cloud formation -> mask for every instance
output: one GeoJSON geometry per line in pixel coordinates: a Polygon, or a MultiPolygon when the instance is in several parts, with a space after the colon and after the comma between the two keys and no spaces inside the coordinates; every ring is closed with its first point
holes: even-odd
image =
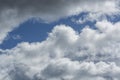
{"type": "Polygon", "coordinates": [[[32,17],[36,17],[41,19],[45,21],[45,22],[49,22],[57,20],[61,18],[70,16],[80,14],[78,13],[85,12],[91,12],[105,14],[115,14],[119,13],[119,0],[90,0],[92,1],[86,0],[68,0],[70,1],[64,0],[58,0],[60,1],[54,0],[0,0],[0,43],[2,43],[6,36],[7,36],[8,32],[12,31],[14,29],[21,23],[32,17]]]}
{"type": "Polygon", "coordinates": [[[29,43],[25,42],[18,44],[15,48],[6,50],[0,50],[1,55],[0,56],[1,61],[0,62],[0,79],[3,80],[89,80],[118,80],[120,79],[119,74],[120,76],[120,65],[119,61],[120,55],[120,48],[119,50],[120,45],[119,40],[120,42],[120,36],[117,34],[120,34],[120,22],[113,24],[107,21],[100,21],[102,22],[97,22],[95,25],[97,29],[95,30],[88,27],[84,28],[81,33],[79,33],[74,30],[70,27],[65,25],[61,25],[55,26],[51,33],[49,33],[49,36],[45,41],[41,42],[29,43]]]}

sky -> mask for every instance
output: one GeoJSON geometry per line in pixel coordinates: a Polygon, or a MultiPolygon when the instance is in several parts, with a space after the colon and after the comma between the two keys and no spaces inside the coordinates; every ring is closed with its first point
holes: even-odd
{"type": "Polygon", "coordinates": [[[120,0],[0,0],[0,80],[120,80],[120,22],[120,0]]]}

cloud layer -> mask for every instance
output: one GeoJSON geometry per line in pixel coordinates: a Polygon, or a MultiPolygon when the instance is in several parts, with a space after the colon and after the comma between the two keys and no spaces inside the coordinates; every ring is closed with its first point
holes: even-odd
{"type": "Polygon", "coordinates": [[[45,41],[41,42],[29,43],[25,42],[18,44],[15,48],[6,50],[0,50],[0,79],[3,80],[118,80],[120,79],[119,74],[120,76],[120,65],[119,61],[120,55],[120,48],[119,50],[120,44],[120,36],[117,34],[120,34],[120,22],[113,24],[107,21],[100,21],[102,22],[97,22],[95,25],[97,29],[96,30],[92,29],[88,26],[83,29],[81,33],[79,33],[74,30],[70,27],[65,25],[61,25],[55,26],[51,33],[49,33],[49,36],[45,41]]]}
{"type": "Polygon", "coordinates": [[[58,0],[0,0],[0,43],[2,43],[6,36],[7,36],[8,32],[12,31],[15,28],[21,23],[32,17],[36,17],[41,19],[45,21],[45,22],[49,22],[57,20],[61,18],[70,16],[80,14],[78,13],[85,12],[91,12],[105,14],[118,14],[119,12],[119,0],[94,0],[88,1],[90,0],[68,0],[70,1],[65,0],[61,0],[57,1],[58,0]]]}

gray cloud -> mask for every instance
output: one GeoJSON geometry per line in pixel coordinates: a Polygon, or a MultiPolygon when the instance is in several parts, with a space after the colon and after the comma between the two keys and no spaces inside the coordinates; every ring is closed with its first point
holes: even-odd
{"type": "Polygon", "coordinates": [[[15,9],[19,12],[16,14],[20,14],[17,16],[20,16],[29,15],[29,14],[34,16],[38,15],[39,17],[43,19],[48,18],[45,20],[49,20],[49,17],[52,16],[51,19],[53,18],[54,19],[67,16],[78,14],[82,11],[101,12],[104,13],[116,12],[118,7],[120,7],[117,4],[117,0],[100,0],[102,1],[96,0],[91,0],[93,1],[86,0],[82,1],[84,0],[75,0],[77,1],[71,0],[68,1],[64,0],[58,0],[60,1],[52,0],[33,0],[35,1],[31,0],[10,0],[12,1],[6,0],[0,0],[0,9],[1,11],[7,9],[15,9]],[[111,9],[106,11],[107,8],[109,8],[111,9]],[[103,7],[101,6],[98,5],[103,5],[103,7]],[[92,8],[93,6],[94,8],[94,9],[92,8]],[[89,7],[90,6],[92,7],[89,7]]]}

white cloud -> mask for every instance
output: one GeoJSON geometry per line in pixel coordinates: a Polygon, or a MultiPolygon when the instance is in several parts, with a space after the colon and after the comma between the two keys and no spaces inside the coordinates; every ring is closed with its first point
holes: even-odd
{"type": "Polygon", "coordinates": [[[109,63],[101,62],[96,63],[96,64],[92,62],[84,62],[80,63],[76,61],[74,62],[75,61],[71,61],[67,59],[64,59],[60,60],[54,61],[47,66],[42,72],[42,76],[48,80],[52,80],[49,78],[56,78],[58,79],[62,77],[63,79],[68,80],[86,80],[91,79],[89,80],[95,79],[100,80],[98,79],[109,80],[110,78],[113,79],[117,77],[119,80],[118,76],[119,77],[120,72],[120,68],[113,63],[109,63]]]}
{"type": "Polygon", "coordinates": [[[2,43],[6,36],[7,36],[8,32],[12,31],[15,28],[21,23],[28,19],[32,17],[36,17],[46,21],[47,22],[55,21],[56,20],[65,17],[69,16],[76,15],[82,12],[93,12],[97,14],[97,13],[106,14],[119,14],[119,6],[118,1],[120,0],[90,0],[92,1],[86,0],[75,0],[77,1],[72,0],[66,1],[68,0],[58,0],[60,1],[54,0],[22,0],[14,0],[10,1],[6,0],[0,0],[0,43],[2,43]]]}
{"type": "Polygon", "coordinates": [[[21,43],[14,48],[12,49],[4,50],[0,50],[0,79],[3,80],[89,80],[94,80],[92,79],[99,80],[118,80],[120,79],[119,74],[120,76],[120,65],[119,60],[120,54],[120,48],[119,50],[120,45],[119,41],[120,39],[118,34],[120,34],[120,22],[113,24],[107,21],[103,21],[101,22],[97,22],[96,24],[97,30],[94,30],[88,27],[84,28],[81,33],[79,33],[74,30],[70,27],[65,25],[61,25],[55,26],[51,33],[50,33],[48,38],[44,41],[43,42],[29,43],[25,42],[21,43]]]}

